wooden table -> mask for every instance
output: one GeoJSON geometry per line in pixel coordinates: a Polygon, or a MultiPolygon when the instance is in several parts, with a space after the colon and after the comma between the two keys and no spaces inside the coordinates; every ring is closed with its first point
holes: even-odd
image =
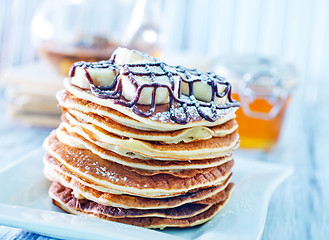
{"type": "MultiPolygon", "coordinates": [[[[295,169],[294,175],[287,180],[274,192],[269,205],[267,218],[262,239],[318,239],[329,239],[329,139],[329,95],[326,88],[320,89],[315,101],[308,103],[301,88],[294,93],[294,97],[289,109],[279,144],[275,150],[269,153],[259,152],[239,152],[239,154],[247,155],[265,162],[271,162],[291,166],[295,169]]],[[[51,129],[46,128],[26,127],[11,121],[5,116],[4,91],[0,89],[0,164],[0,168],[29,151],[41,145],[42,141],[49,133],[51,129]]],[[[27,231],[0,226],[0,239],[50,239],[27,231]]]]}

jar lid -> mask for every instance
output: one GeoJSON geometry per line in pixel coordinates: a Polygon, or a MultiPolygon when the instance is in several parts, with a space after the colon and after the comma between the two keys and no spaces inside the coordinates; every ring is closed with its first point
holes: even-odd
{"type": "Polygon", "coordinates": [[[242,80],[244,80],[245,74],[259,76],[256,78],[254,78],[255,84],[267,86],[269,83],[268,79],[259,77],[271,76],[275,76],[282,86],[288,90],[292,90],[296,87],[296,83],[297,73],[294,65],[288,62],[279,59],[262,57],[253,55],[255,56],[247,56],[227,57],[219,58],[215,59],[214,64],[211,70],[226,78],[234,84],[238,84],[242,80]]]}
{"type": "Polygon", "coordinates": [[[238,94],[240,99],[242,108],[245,114],[251,117],[270,120],[276,116],[283,106],[289,94],[296,86],[297,80],[296,82],[297,75],[295,67],[291,64],[278,59],[274,59],[255,56],[245,56],[241,57],[237,57],[221,58],[214,61],[215,63],[212,68],[214,72],[230,81],[233,87],[233,92],[238,94]],[[269,112],[256,112],[250,109],[250,105],[254,100],[259,98],[266,99],[271,104],[272,108],[269,112]]]}

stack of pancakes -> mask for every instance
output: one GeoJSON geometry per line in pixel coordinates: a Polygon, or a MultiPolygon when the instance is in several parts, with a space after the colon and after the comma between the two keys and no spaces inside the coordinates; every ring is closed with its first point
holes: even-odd
{"type": "MultiPolygon", "coordinates": [[[[185,123],[179,122],[171,114],[169,103],[157,103],[152,113],[149,105],[138,102],[132,107],[120,103],[117,98],[103,97],[109,90],[101,87],[100,78],[94,72],[98,69],[113,71],[112,86],[119,78],[123,79],[124,70],[127,65],[137,62],[149,69],[148,61],[159,61],[135,51],[124,50],[130,56],[119,57],[120,51],[115,52],[115,57],[105,63],[83,64],[73,66],[70,77],[65,80],[65,89],[57,94],[58,101],[63,110],[62,121],[59,127],[51,133],[44,143],[47,152],[44,159],[44,173],[49,180],[53,181],[49,193],[55,204],[69,213],[91,215],[102,219],[151,228],[186,227],[202,224],[212,218],[221,208],[229,198],[233,185],[230,181],[233,165],[233,152],[239,143],[235,113],[237,106],[236,101],[222,103],[225,107],[216,109],[216,119],[207,120],[197,110],[197,106],[192,105],[185,108],[188,118],[185,123]],[[87,73],[81,77],[74,70],[79,67],[87,73]],[[137,60],[132,60],[130,54],[137,55],[137,60]],[[129,63],[121,63],[122,58],[129,63]],[[94,85],[97,79],[99,86],[94,85]]],[[[127,97],[120,95],[120,101],[130,102],[127,97]]],[[[128,77],[133,78],[133,70],[128,77]]],[[[155,73],[152,69],[153,82],[155,73]]],[[[146,91],[142,97],[147,98],[146,91]]]]}

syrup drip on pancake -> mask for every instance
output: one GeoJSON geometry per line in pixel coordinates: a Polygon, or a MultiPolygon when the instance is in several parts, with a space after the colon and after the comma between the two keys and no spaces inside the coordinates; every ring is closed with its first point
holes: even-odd
{"type": "Polygon", "coordinates": [[[171,66],[161,62],[144,63],[124,64],[119,73],[119,66],[115,64],[115,54],[110,60],[93,63],[78,62],[73,65],[70,70],[70,77],[74,77],[76,68],[81,66],[85,71],[85,75],[90,84],[91,92],[97,97],[105,99],[115,99],[113,103],[122,105],[131,108],[133,112],[140,116],[145,117],[151,116],[155,113],[156,105],[156,96],[158,88],[167,88],[169,95],[169,107],[170,119],[179,124],[187,124],[189,117],[189,111],[186,109],[190,106],[194,106],[201,117],[211,122],[215,122],[218,118],[217,109],[227,109],[240,106],[239,102],[233,100],[231,94],[231,84],[222,78],[211,72],[203,73],[196,69],[188,69],[181,66],[171,66]],[[112,70],[116,70],[118,73],[110,86],[102,87],[94,85],[94,82],[88,71],[88,68],[100,68],[112,70]],[[211,87],[211,100],[208,102],[201,101],[196,98],[193,93],[193,84],[197,82],[203,82],[207,84],[211,87]],[[122,93],[122,82],[119,74],[126,76],[135,87],[136,91],[135,97],[130,102],[123,98],[122,93]],[[144,88],[153,88],[150,109],[147,111],[143,111],[138,108],[138,102],[144,88]],[[134,76],[142,77],[147,76],[151,79],[151,83],[145,83],[139,86],[134,76]],[[227,96],[228,104],[219,105],[215,103],[215,97],[223,98],[227,96]],[[189,91],[188,96],[183,96],[181,88],[182,82],[187,83],[189,91]],[[175,84],[174,77],[180,77],[178,89],[178,97],[174,95],[175,84]],[[168,78],[170,85],[158,83],[156,77],[164,77],[168,78]],[[225,90],[219,93],[219,85],[225,85],[225,90]],[[160,71],[152,71],[155,68],[160,71]],[[184,75],[186,79],[182,77],[184,75]]]}

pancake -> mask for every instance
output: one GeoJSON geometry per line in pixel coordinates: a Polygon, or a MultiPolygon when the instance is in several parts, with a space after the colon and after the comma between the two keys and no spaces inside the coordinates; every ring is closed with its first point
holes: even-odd
{"type": "MultiPolygon", "coordinates": [[[[199,126],[206,126],[210,127],[219,125],[225,122],[229,119],[231,119],[238,107],[233,107],[226,109],[218,109],[217,111],[218,119],[214,122],[205,120],[204,118],[200,117],[197,111],[194,107],[188,107],[187,111],[190,112],[190,117],[187,124],[178,124],[174,122],[170,119],[170,114],[168,110],[168,105],[166,104],[159,105],[159,106],[153,116],[146,118],[138,115],[131,111],[131,109],[115,103],[106,99],[99,98],[92,94],[90,90],[82,89],[76,86],[71,84],[71,79],[65,78],[64,85],[67,91],[68,91],[73,95],[79,98],[95,104],[96,106],[95,108],[91,108],[93,113],[99,114],[107,117],[106,111],[102,114],[98,111],[93,110],[100,106],[107,107],[113,109],[122,113],[125,115],[142,123],[143,126],[148,126],[148,129],[160,130],[165,131],[171,131],[194,127],[199,126]]],[[[145,109],[145,112],[149,110],[149,106],[141,106],[140,104],[139,109],[145,109]]],[[[87,108],[81,107],[80,111],[84,112],[88,112],[87,108]]],[[[133,125],[134,128],[138,128],[138,125],[133,125]]]]}
{"type": "MultiPolygon", "coordinates": [[[[207,210],[214,204],[221,202],[220,200],[225,201],[229,194],[229,191],[225,189],[222,192],[223,197],[214,202],[210,204],[193,203],[189,203],[182,205],[178,207],[162,209],[128,209],[117,207],[103,205],[86,199],[82,199],[74,198],[76,199],[75,203],[68,202],[69,205],[73,204],[79,206],[85,210],[83,211],[94,213],[100,213],[108,217],[115,218],[128,218],[151,217],[157,217],[178,219],[191,217],[199,214],[207,210]]],[[[72,189],[65,187],[58,182],[54,182],[50,188],[49,192],[52,198],[56,200],[56,199],[67,198],[69,194],[74,196],[72,189]]],[[[231,189],[231,185],[229,185],[227,189],[231,189]]]]}
{"type": "Polygon", "coordinates": [[[222,191],[229,185],[230,178],[227,178],[223,185],[220,185],[188,193],[174,197],[164,198],[146,198],[121,194],[112,194],[99,191],[85,185],[74,179],[74,177],[70,177],[59,170],[54,169],[51,165],[48,164],[46,159],[44,171],[45,175],[49,180],[60,183],[60,184],[73,190],[74,195],[77,198],[85,198],[103,205],[118,207],[129,209],[131,208],[138,209],[161,209],[178,207],[184,204],[195,202],[208,204],[207,205],[219,202],[225,200],[225,192],[222,191]]]}
{"type": "Polygon", "coordinates": [[[167,174],[160,173],[156,175],[148,176],[141,175],[124,167],[119,164],[105,160],[94,154],[88,150],[73,148],[60,143],[56,138],[51,138],[47,147],[48,153],[53,157],[55,162],[59,162],[82,181],[88,181],[93,188],[101,191],[113,193],[121,193],[146,197],[161,197],[176,196],[186,192],[202,188],[210,187],[218,184],[222,184],[231,173],[234,164],[233,160],[213,168],[205,173],[201,173],[189,178],[181,178],[167,174]]]}
{"type": "MultiPolygon", "coordinates": [[[[85,199],[79,199],[75,198],[70,200],[67,204],[72,206],[77,206],[81,208],[86,212],[91,213],[101,214],[111,218],[131,218],[150,217],[154,217],[173,218],[175,219],[191,217],[201,213],[209,209],[212,205],[198,204],[186,204],[176,208],[162,209],[148,209],[144,210],[136,209],[127,209],[109,206],[102,205],[92,201],[85,199]]],[[[49,191],[50,196],[55,200],[60,199],[67,199],[69,195],[73,195],[72,189],[64,187],[60,183],[54,182],[50,188],[49,191]]]]}
{"type": "MultiPolygon", "coordinates": [[[[166,210],[161,213],[168,217],[118,217],[118,215],[124,216],[124,213],[129,212],[127,210],[104,206],[88,200],[75,198],[71,189],[63,187],[58,183],[54,183],[50,189],[50,193],[54,201],[54,203],[65,211],[75,214],[85,214],[95,216],[102,219],[145,227],[152,228],[158,228],[162,229],[166,227],[185,227],[198,225],[207,221],[213,217],[217,213],[227,200],[234,185],[230,185],[225,191],[227,195],[226,199],[216,204],[211,205],[208,209],[196,215],[194,209],[187,209],[188,212],[194,212],[192,217],[182,218],[177,218],[169,217],[168,210],[166,215],[166,210]],[[121,209],[124,212],[118,213],[121,209]]],[[[185,211],[184,205],[179,207],[182,211],[175,211],[171,216],[175,215],[184,217],[183,216],[187,215],[185,211]]],[[[153,210],[156,211],[161,211],[157,210],[153,210]]]]}
{"type": "MultiPolygon", "coordinates": [[[[104,159],[112,161],[123,165],[128,166],[135,168],[135,171],[139,171],[139,169],[143,169],[151,171],[163,172],[170,171],[181,170],[180,172],[184,170],[208,168],[218,166],[233,159],[233,155],[226,155],[222,157],[207,159],[189,161],[177,161],[171,160],[163,161],[155,160],[151,158],[147,158],[135,153],[126,150],[113,145],[109,145],[108,148],[112,147],[111,150],[104,149],[89,141],[77,134],[72,132],[68,132],[65,128],[59,128],[54,132],[49,135],[54,136],[55,134],[59,141],[66,145],[77,148],[87,149],[104,159]]],[[[47,146],[49,138],[47,138],[44,145],[47,146]]]]}
{"type": "Polygon", "coordinates": [[[234,148],[238,145],[239,137],[237,131],[223,137],[214,137],[210,139],[194,141],[193,142],[172,144],[164,144],[160,142],[155,142],[136,140],[132,138],[125,138],[114,135],[96,126],[74,121],[75,120],[70,119],[70,123],[62,122],[60,128],[63,127],[70,132],[74,132],[97,145],[101,147],[110,150],[114,148],[108,145],[118,146],[132,152],[137,153],[146,157],[162,160],[168,160],[168,158],[178,160],[197,160],[207,158],[214,158],[224,156],[231,153],[234,148]]]}
{"type": "Polygon", "coordinates": [[[211,127],[207,127],[203,126],[190,128],[174,131],[149,131],[141,130],[129,127],[121,124],[112,120],[111,118],[91,113],[85,113],[75,110],[65,109],[64,112],[65,118],[77,122],[82,122],[94,125],[103,129],[106,131],[118,136],[137,139],[141,140],[152,141],[160,141],[164,143],[169,143],[189,142],[197,140],[208,139],[212,137],[222,137],[229,134],[233,133],[237,128],[237,124],[235,120],[231,119],[224,123],[218,126],[211,127]]]}

